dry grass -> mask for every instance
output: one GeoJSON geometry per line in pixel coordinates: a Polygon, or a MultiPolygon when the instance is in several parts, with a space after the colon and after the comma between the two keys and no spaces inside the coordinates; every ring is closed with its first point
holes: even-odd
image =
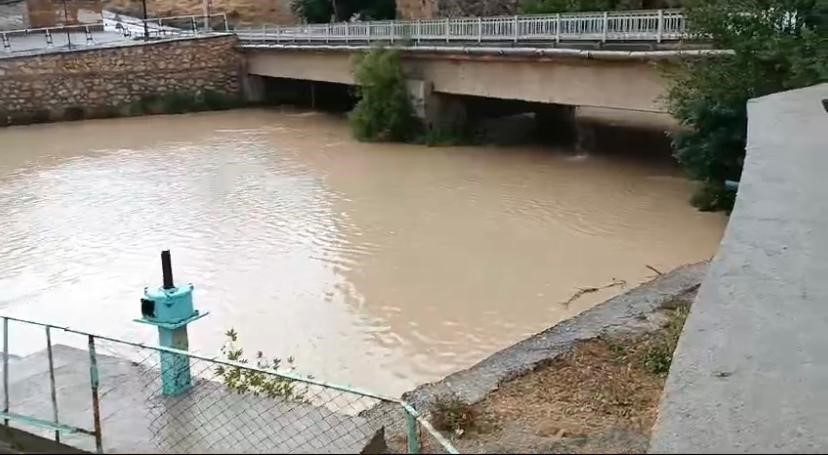
{"type": "Polygon", "coordinates": [[[517,452],[540,453],[570,452],[583,453],[633,453],[646,451],[669,364],[687,313],[688,304],[681,304],[670,310],[667,324],[656,332],[625,338],[598,338],[577,344],[572,351],[525,375],[504,384],[484,400],[472,407],[477,418],[475,427],[455,440],[461,452],[517,452]]]}

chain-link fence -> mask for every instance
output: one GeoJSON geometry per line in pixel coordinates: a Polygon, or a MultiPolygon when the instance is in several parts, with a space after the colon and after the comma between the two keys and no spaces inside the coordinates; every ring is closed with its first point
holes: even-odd
{"type": "Polygon", "coordinates": [[[3,414],[9,424],[81,449],[102,452],[164,453],[406,453],[417,453],[424,447],[430,452],[456,453],[453,447],[404,401],[267,368],[261,359],[254,364],[198,355],[190,352],[145,345],[25,320],[4,317],[4,354],[9,354],[9,334],[20,329],[45,331],[44,350],[18,359],[4,355],[3,368],[5,406],[3,414]],[[52,340],[55,332],[61,332],[62,340],[52,340]]]}

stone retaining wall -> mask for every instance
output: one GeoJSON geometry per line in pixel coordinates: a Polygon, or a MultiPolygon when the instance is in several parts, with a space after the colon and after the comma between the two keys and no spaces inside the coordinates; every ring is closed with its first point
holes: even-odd
{"type": "Polygon", "coordinates": [[[148,98],[185,93],[212,92],[225,96],[238,96],[240,92],[240,74],[244,61],[236,49],[236,39],[233,35],[190,39],[166,40],[147,44],[135,43],[114,47],[72,51],[0,59],[0,124],[23,123],[81,117],[117,116],[124,107],[148,98]]]}

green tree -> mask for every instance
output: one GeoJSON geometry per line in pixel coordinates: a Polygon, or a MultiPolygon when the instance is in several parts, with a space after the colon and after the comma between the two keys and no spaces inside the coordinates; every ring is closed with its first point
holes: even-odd
{"type": "Polygon", "coordinates": [[[404,141],[412,139],[419,131],[420,125],[414,114],[414,110],[410,100],[403,71],[399,52],[395,50],[375,49],[359,57],[356,63],[355,78],[358,85],[360,99],[349,117],[350,125],[355,136],[360,140],[375,141],[404,141]]]}
{"type": "Polygon", "coordinates": [[[542,14],[583,11],[605,11],[612,10],[633,9],[641,7],[641,0],[524,0],[519,7],[520,11],[525,14],[542,14]]]}
{"type": "Polygon", "coordinates": [[[672,81],[669,93],[669,108],[685,129],[673,135],[674,154],[691,176],[704,184],[694,197],[693,204],[704,210],[727,210],[732,207],[733,197],[724,187],[724,180],[739,180],[744,160],[747,122],[746,104],[749,99],[784,90],[811,85],[828,79],[828,44],[825,33],[827,1],[823,0],[687,0],[685,9],[692,33],[711,39],[716,48],[734,50],[733,56],[680,63],[672,72],[672,81]]]}
{"type": "Polygon", "coordinates": [[[309,23],[326,23],[332,21],[345,21],[357,14],[361,20],[378,20],[395,19],[396,5],[394,0],[291,0],[290,5],[292,12],[309,23]]]}

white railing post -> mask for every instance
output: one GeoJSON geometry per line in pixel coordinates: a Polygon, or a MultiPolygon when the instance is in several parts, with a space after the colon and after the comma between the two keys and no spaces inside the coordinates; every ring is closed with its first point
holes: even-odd
{"type": "Polygon", "coordinates": [[[390,32],[391,36],[390,40],[392,44],[395,42],[396,28],[396,24],[395,22],[391,22],[390,25],[390,32]]]}
{"type": "Polygon", "coordinates": [[[519,38],[519,18],[516,14],[513,19],[513,39],[515,43],[517,43],[519,38]]]}
{"type": "Polygon", "coordinates": [[[421,23],[419,19],[417,20],[416,21],[416,30],[415,32],[416,36],[416,40],[418,44],[421,42],[421,36],[422,32],[421,31],[421,23]]]}
{"type": "Polygon", "coordinates": [[[664,17],[663,10],[659,8],[658,13],[657,35],[657,43],[662,43],[663,27],[664,17]]]}
{"type": "Polygon", "coordinates": [[[345,42],[348,43],[349,43],[350,28],[348,22],[345,22],[345,42]]]}
{"type": "Polygon", "coordinates": [[[605,11],[603,14],[603,27],[602,42],[606,42],[607,41],[608,29],[608,12],[605,11]]]}
{"type": "Polygon", "coordinates": [[[367,33],[367,39],[369,43],[371,42],[371,38],[372,34],[371,30],[372,28],[372,21],[371,23],[370,21],[366,23],[367,33]]]}
{"type": "Polygon", "coordinates": [[[330,35],[331,24],[326,24],[325,33],[325,42],[328,43],[329,43],[330,35]]]}
{"type": "Polygon", "coordinates": [[[445,41],[448,43],[450,40],[450,19],[446,17],[445,22],[445,41]]]}
{"type": "Polygon", "coordinates": [[[478,43],[481,43],[482,41],[482,34],[483,36],[482,27],[482,18],[478,17],[477,23],[478,29],[478,43]]]}
{"type": "Polygon", "coordinates": [[[561,33],[561,15],[559,12],[557,15],[556,13],[555,28],[555,39],[556,43],[560,43],[561,33]]]}

